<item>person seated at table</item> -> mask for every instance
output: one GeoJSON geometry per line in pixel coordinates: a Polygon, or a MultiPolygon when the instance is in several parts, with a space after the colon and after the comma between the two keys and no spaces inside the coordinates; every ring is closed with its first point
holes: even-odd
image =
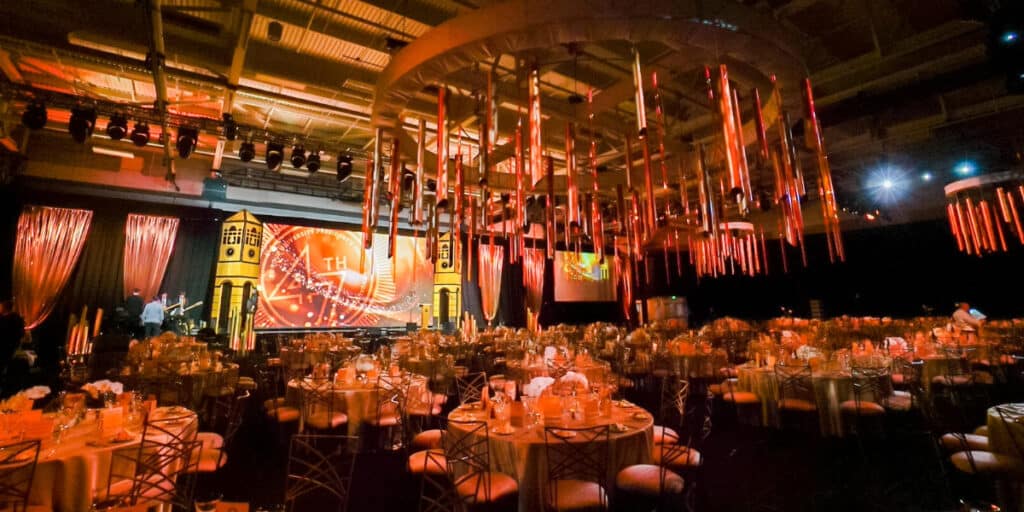
{"type": "Polygon", "coordinates": [[[952,316],[952,320],[955,327],[960,331],[964,333],[969,337],[978,331],[981,327],[983,320],[973,315],[970,309],[970,305],[966,302],[961,302],[958,307],[954,312],[952,316]]]}

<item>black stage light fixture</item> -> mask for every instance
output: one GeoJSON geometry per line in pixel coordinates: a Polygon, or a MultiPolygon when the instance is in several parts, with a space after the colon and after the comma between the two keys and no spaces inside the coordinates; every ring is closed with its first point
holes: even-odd
{"type": "Polygon", "coordinates": [[[277,170],[283,161],[284,156],[284,145],[277,142],[268,142],[266,149],[266,165],[269,170],[277,170]]]}
{"type": "Polygon", "coordinates": [[[238,133],[238,126],[233,117],[230,113],[223,113],[223,123],[224,135],[227,141],[232,141],[236,140],[238,133]]]}
{"type": "Polygon", "coordinates": [[[256,152],[254,143],[250,141],[245,141],[247,142],[242,142],[238,151],[239,159],[243,162],[249,162],[253,160],[255,156],[256,152]]]}
{"type": "Polygon", "coordinates": [[[150,142],[150,133],[148,125],[144,122],[137,122],[134,127],[130,136],[130,138],[134,145],[140,147],[144,147],[150,142]]]}
{"type": "Polygon", "coordinates": [[[96,112],[94,107],[90,107],[76,106],[71,109],[71,115],[68,126],[68,130],[74,140],[79,143],[84,143],[92,134],[95,126],[96,118],[96,112]]]}
{"type": "Polygon", "coordinates": [[[106,128],[106,134],[113,140],[118,141],[124,138],[124,137],[128,132],[128,121],[126,116],[122,113],[116,113],[111,116],[106,128]]]}
{"type": "Polygon", "coordinates": [[[346,180],[351,176],[353,168],[353,159],[351,155],[347,153],[343,153],[338,156],[337,167],[337,181],[341,182],[346,180]]]}
{"type": "Polygon", "coordinates": [[[307,159],[306,166],[310,173],[316,173],[320,169],[321,159],[319,151],[314,151],[309,154],[307,159]]]}
{"type": "Polygon", "coordinates": [[[183,126],[178,129],[176,141],[176,146],[179,156],[184,159],[187,159],[195,149],[197,145],[199,132],[197,128],[193,127],[183,126]]]}
{"type": "Polygon", "coordinates": [[[38,130],[43,128],[47,121],[47,112],[45,104],[40,100],[32,100],[27,105],[22,117],[22,124],[32,130],[38,130]]]}
{"type": "Polygon", "coordinates": [[[290,161],[295,169],[300,169],[304,164],[306,160],[306,154],[304,149],[302,145],[294,145],[292,151],[290,161]]]}

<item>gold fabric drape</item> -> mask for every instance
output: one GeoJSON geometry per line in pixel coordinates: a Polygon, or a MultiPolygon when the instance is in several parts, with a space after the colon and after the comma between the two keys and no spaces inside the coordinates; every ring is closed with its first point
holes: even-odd
{"type": "Polygon", "coordinates": [[[502,270],[504,259],[503,247],[482,243],[478,245],[479,255],[479,285],[481,292],[483,313],[489,325],[497,315],[501,288],[502,270]]]}
{"type": "Polygon", "coordinates": [[[528,309],[528,321],[532,324],[531,327],[537,329],[536,321],[539,315],[543,297],[544,276],[546,260],[546,252],[542,249],[531,249],[523,250],[523,276],[524,286],[526,290],[526,305],[528,309]]]}
{"type": "Polygon", "coordinates": [[[134,214],[128,214],[125,231],[125,244],[123,260],[124,274],[124,295],[129,296],[134,288],[139,288],[143,297],[148,299],[156,295],[159,291],[175,241],[179,222],[179,218],[134,214]]]}
{"type": "Polygon", "coordinates": [[[19,218],[12,278],[14,309],[24,320],[27,329],[31,329],[43,322],[52,311],[57,297],[67,282],[79,258],[91,224],[92,212],[87,210],[30,206],[25,206],[19,218]]]}

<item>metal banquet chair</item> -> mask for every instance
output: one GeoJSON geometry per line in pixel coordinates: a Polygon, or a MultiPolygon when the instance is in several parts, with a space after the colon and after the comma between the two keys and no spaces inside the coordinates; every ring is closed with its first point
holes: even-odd
{"type": "Polygon", "coordinates": [[[192,412],[182,408],[181,412],[171,413],[154,418],[152,412],[145,422],[141,441],[138,446],[114,451],[106,493],[100,497],[100,504],[127,506],[137,506],[170,505],[176,507],[190,508],[194,481],[185,475],[194,474],[198,459],[192,455],[199,453],[202,444],[196,438],[198,427],[198,418],[192,412]],[[129,472],[119,473],[129,468],[129,472]]]}
{"type": "Polygon", "coordinates": [[[689,393],[689,382],[685,380],[670,378],[665,379],[662,386],[662,405],[659,410],[658,420],[661,425],[655,426],[654,464],[635,464],[622,469],[616,476],[616,483],[618,508],[651,510],[656,508],[668,510],[683,505],[672,500],[681,501],[685,485],[683,477],[669,467],[672,462],[679,460],[684,464],[700,462],[697,453],[689,448],[690,443],[680,444],[679,432],[685,432],[686,405],[689,393]]]}
{"type": "Polygon", "coordinates": [[[445,460],[447,464],[448,474],[458,499],[467,509],[482,509],[491,510],[515,509],[518,501],[518,485],[515,479],[508,475],[491,470],[490,445],[488,422],[475,420],[465,421],[449,420],[447,432],[443,439],[445,460]]]}
{"type": "Polygon", "coordinates": [[[545,510],[560,512],[578,510],[606,510],[608,506],[608,494],[604,486],[607,477],[610,460],[609,440],[610,428],[607,424],[593,427],[569,428],[545,427],[544,436],[547,470],[544,503],[545,510]]]}
{"type": "Polygon", "coordinates": [[[374,414],[364,419],[365,425],[370,427],[376,435],[374,447],[389,451],[401,446],[405,440],[405,433],[404,429],[408,421],[406,407],[410,380],[401,376],[382,375],[378,377],[375,393],[375,405],[374,414]]]}
{"type": "Polygon", "coordinates": [[[792,418],[798,429],[813,434],[818,432],[818,412],[814,392],[811,366],[806,364],[789,365],[778,363],[773,367],[778,386],[778,400],[777,405],[782,426],[785,428],[787,424],[786,419],[792,418]]]}
{"type": "Polygon", "coordinates": [[[200,452],[194,469],[200,473],[209,473],[216,472],[227,463],[227,455],[242,424],[250,395],[247,390],[229,400],[220,399],[215,405],[212,418],[212,431],[198,433],[197,437],[200,447],[200,452]]]}
{"type": "Polygon", "coordinates": [[[303,432],[310,429],[323,433],[339,429],[348,424],[348,417],[344,410],[344,396],[330,379],[300,380],[301,426],[303,432]]]}
{"type": "Polygon", "coordinates": [[[456,390],[459,397],[460,405],[462,405],[473,402],[479,402],[483,391],[488,385],[487,375],[485,372],[469,373],[463,376],[457,375],[455,377],[456,390]]]}
{"type": "Polygon", "coordinates": [[[357,437],[342,435],[318,435],[296,434],[291,439],[287,466],[284,498],[286,511],[290,512],[298,510],[326,510],[319,507],[310,508],[309,504],[322,504],[324,499],[337,502],[336,511],[341,512],[347,510],[351,485],[354,473],[359,444],[357,437]]]}
{"type": "Polygon", "coordinates": [[[29,510],[28,502],[38,460],[41,442],[36,440],[18,442],[0,446],[0,510],[25,511],[29,510]]]}
{"type": "Polygon", "coordinates": [[[668,376],[662,382],[658,413],[658,425],[653,426],[653,437],[655,445],[661,444],[665,442],[678,443],[680,438],[678,432],[672,427],[680,422],[683,416],[689,392],[689,381],[675,376],[668,376]]]}

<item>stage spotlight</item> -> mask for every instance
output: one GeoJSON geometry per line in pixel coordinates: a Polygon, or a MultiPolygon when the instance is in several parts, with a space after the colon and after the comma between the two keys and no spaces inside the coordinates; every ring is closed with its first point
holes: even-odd
{"type": "Polygon", "coordinates": [[[1017,31],[1013,30],[1006,30],[999,38],[1002,43],[1007,45],[1014,44],[1020,40],[1020,35],[1017,31]]]}
{"type": "Polygon", "coordinates": [[[268,142],[266,152],[266,164],[269,170],[277,170],[283,161],[284,156],[284,145],[276,142],[268,142]]]}
{"type": "Polygon", "coordinates": [[[242,162],[248,162],[252,161],[255,156],[256,152],[254,143],[250,141],[246,141],[241,143],[240,147],[238,152],[239,158],[242,162]]]}
{"type": "Polygon", "coordinates": [[[336,168],[337,172],[337,181],[341,182],[346,180],[351,176],[353,167],[353,159],[351,155],[346,153],[339,154],[336,168]]]}
{"type": "Polygon", "coordinates": [[[83,143],[92,135],[96,120],[96,112],[94,107],[86,107],[78,106],[72,108],[71,115],[68,126],[68,130],[74,140],[79,143],[83,143]]]}
{"type": "Polygon", "coordinates": [[[307,159],[306,166],[310,173],[316,173],[320,169],[321,159],[319,151],[314,151],[309,154],[307,159]]]}
{"type": "Polygon", "coordinates": [[[931,173],[929,172],[923,172],[921,176],[922,181],[929,182],[931,181],[933,177],[931,173]]]}
{"type": "Polygon", "coordinates": [[[39,100],[32,100],[27,105],[22,117],[22,124],[32,130],[38,130],[43,128],[47,121],[47,111],[44,103],[39,100]]]}
{"type": "Polygon", "coordinates": [[[117,141],[122,139],[128,132],[128,124],[127,117],[121,113],[116,113],[111,116],[106,128],[106,133],[111,139],[117,141]]]}
{"type": "Polygon", "coordinates": [[[954,166],[954,172],[961,176],[970,176],[976,172],[976,166],[973,162],[967,161],[962,161],[954,166]]]}
{"type": "Polygon", "coordinates": [[[199,132],[197,128],[184,126],[179,127],[176,142],[176,146],[179,156],[184,159],[187,159],[195,149],[197,145],[199,132]]]}
{"type": "Polygon", "coordinates": [[[885,166],[874,170],[868,178],[867,187],[868,191],[877,203],[886,204],[890,204],[902,198],[907,191],[908,185],[905,172],[893,166],[885,166]]]}
{"type": "Polygon", "coordinates": [[[224,113],[222,117],[223,117],[223,126],[225,139],[229,141],[233,141],[237,138],[238,132],[238,126],[233,117],[230,113],[224,113]]]}
{"type": "Polygon", "coordinates": [[[292,151],[290,161],[295,169],[300,169],[304,164],[306,160],[306,154],[304,149],[302,145],[294,145],[292,151]]]}
{"type": "Polygon", "coordinates": [[[138,147],[144,147],[150,142],[150,133],[148,125],[144,122],[137,122],[134,127],[130,137],[131,141],[138,147]]]}

